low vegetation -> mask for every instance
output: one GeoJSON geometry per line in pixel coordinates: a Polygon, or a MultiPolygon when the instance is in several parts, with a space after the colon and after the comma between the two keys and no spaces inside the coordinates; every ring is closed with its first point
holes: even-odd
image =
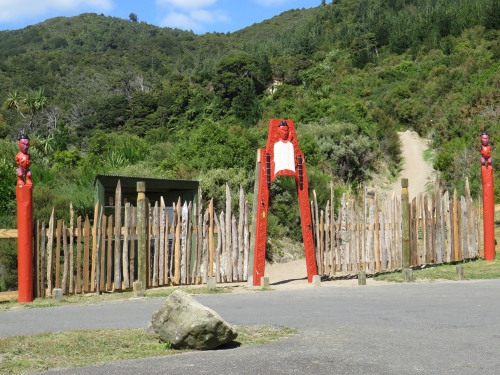
{"type": "MultiPolygon", "coordinates": [[[[462,265],[464,268],[464,277],[466,280],[489,279],[500,278],[500,252],[497,252],[494,261],[485,261],[481,259],[464,263],[450,264],[426,267],[420,270],[414,270],[413,274],[415,281],[459,280],[456,270],[457,265],[462,265]]],[[[375,280],[381,281],[398,282],[404,282],[402,272],[392,272],[394,273],[383,274],[375,277],[375,280]]]]}
{"type": "MultiPolygon", "coordinates": [[[[107,362],[132,359],[170,355],[187,352],[187,350],[173,350],[168,343],[161,343],[156,335],[148,333],[143,329],[109,330],[92,330],[80,331],[52,332],[30,335],[7,337],[0,338],[0,374],[13,374],[44,371],[48,369],[89,366],[107,362]]],[[[238,333],[238,338],[227,346],[234,347],[252,345],[260,345],[296,335],[299,331],[286,327],[262,326],[239,326],[235,328],[238,333]]]]}
{"type": "MultiPolygon", "coordinates": [[[[37,298],[31,303],[20,303],[13,301],[0,303],[0,311],[16,309],[28,309],[60,306],[73,305],[86,305],[107,302],[126,300],[134,298],[133,292],[129,291],[117,292],[97,294],[93,293],[72,295],[65,295],[63,299],[59,300],[55,300],[51,298],[37,298]]],[[[167,297],[176,290],[179,289],[189,294],[212,294],[231,293],[232,289],[229,287],[209,289],[205,286],[175,288],[171,287],[167,288],[150,289],[146,291],[143,298],[156,298],[167,297]]]]}

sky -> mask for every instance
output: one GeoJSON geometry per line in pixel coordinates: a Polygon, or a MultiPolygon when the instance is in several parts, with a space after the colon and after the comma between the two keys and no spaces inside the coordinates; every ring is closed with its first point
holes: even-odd
{"type": "Polygon", "coordinates": [[[122,18],[128,20],[131,13],[135,13],[139,20],[152,25],[190,30],[198,34],[209,32],[233,32],[256,23],[263,21],[290,9],[318,7],[322,0],[14,0],[0,0],[0,30],[15,30],[44,21],[50,18],[61,16],[70,17],[89,12],[122,18]]]}

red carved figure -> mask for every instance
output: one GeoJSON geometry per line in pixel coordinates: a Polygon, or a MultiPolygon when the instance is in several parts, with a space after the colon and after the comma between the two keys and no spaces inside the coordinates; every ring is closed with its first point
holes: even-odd
{"type": "Polygon", "coordinates": [[[481,134],[481,150],[480,148],[481,156],[481,163],[482,165],[487,167],[492,164],[491,151],[491,147],[489,144],[489,135],[486,131],[481,134]]]}
{"type": "Polygon", "coordinates": [[[30,145],[30,140],[28,136],[24,134],[22,134],[19,139],[18,144],[19,150],[20,150],[17,154],[15,158],[16,163],[19,167],[16,172],[18,179],[17,184],[24,184],[24,176],[26,176],[26,183],[31,185],[31,176],[32,174],[29,168],[31,164],[31,159],[29,153],[28,153],[30,145]]]}

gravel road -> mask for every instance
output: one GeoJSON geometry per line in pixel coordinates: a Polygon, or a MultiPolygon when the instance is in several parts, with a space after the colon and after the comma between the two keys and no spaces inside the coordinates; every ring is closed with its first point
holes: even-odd
{"type": "Polygon", "coordinates": [[[422,153],[428,148],[427,141],[419,137],[417,133],[408,130],[407,132],[398,132],[402,146],[402,155],[404,159],[403,166],[400,177],[396,183],[392,187],[388,196],[391,196],[393,191],[397,196],[401,196],[401,179],[406,177],[409,181],[409,197],[410,201],[421,192],[426,192],[426,185],[428,182],[432,183],[434,182],[433,178],[434,170],[431,164],[425,161],[422,153]]]}

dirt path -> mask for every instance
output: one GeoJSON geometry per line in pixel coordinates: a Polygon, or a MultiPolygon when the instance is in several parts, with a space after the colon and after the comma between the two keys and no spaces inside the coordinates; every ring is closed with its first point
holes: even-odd
{"type": "Polygon", "coordinates": [[[404,159],[402,171],[398,180],[391,188],[388,196],[391,196],[393,191],[397,196],[401,195],[401,179],[406,177],[409,181],[409,197],[410,201],[421,192],[426,192],[426,183],[432,183],[433,181],[434,171],[432,165],[424,160],[423,153],[428,147],[427,141],[421,138],[415,132],[407,131],[398,133],[402,144],[402,155],[404,159]]]}

